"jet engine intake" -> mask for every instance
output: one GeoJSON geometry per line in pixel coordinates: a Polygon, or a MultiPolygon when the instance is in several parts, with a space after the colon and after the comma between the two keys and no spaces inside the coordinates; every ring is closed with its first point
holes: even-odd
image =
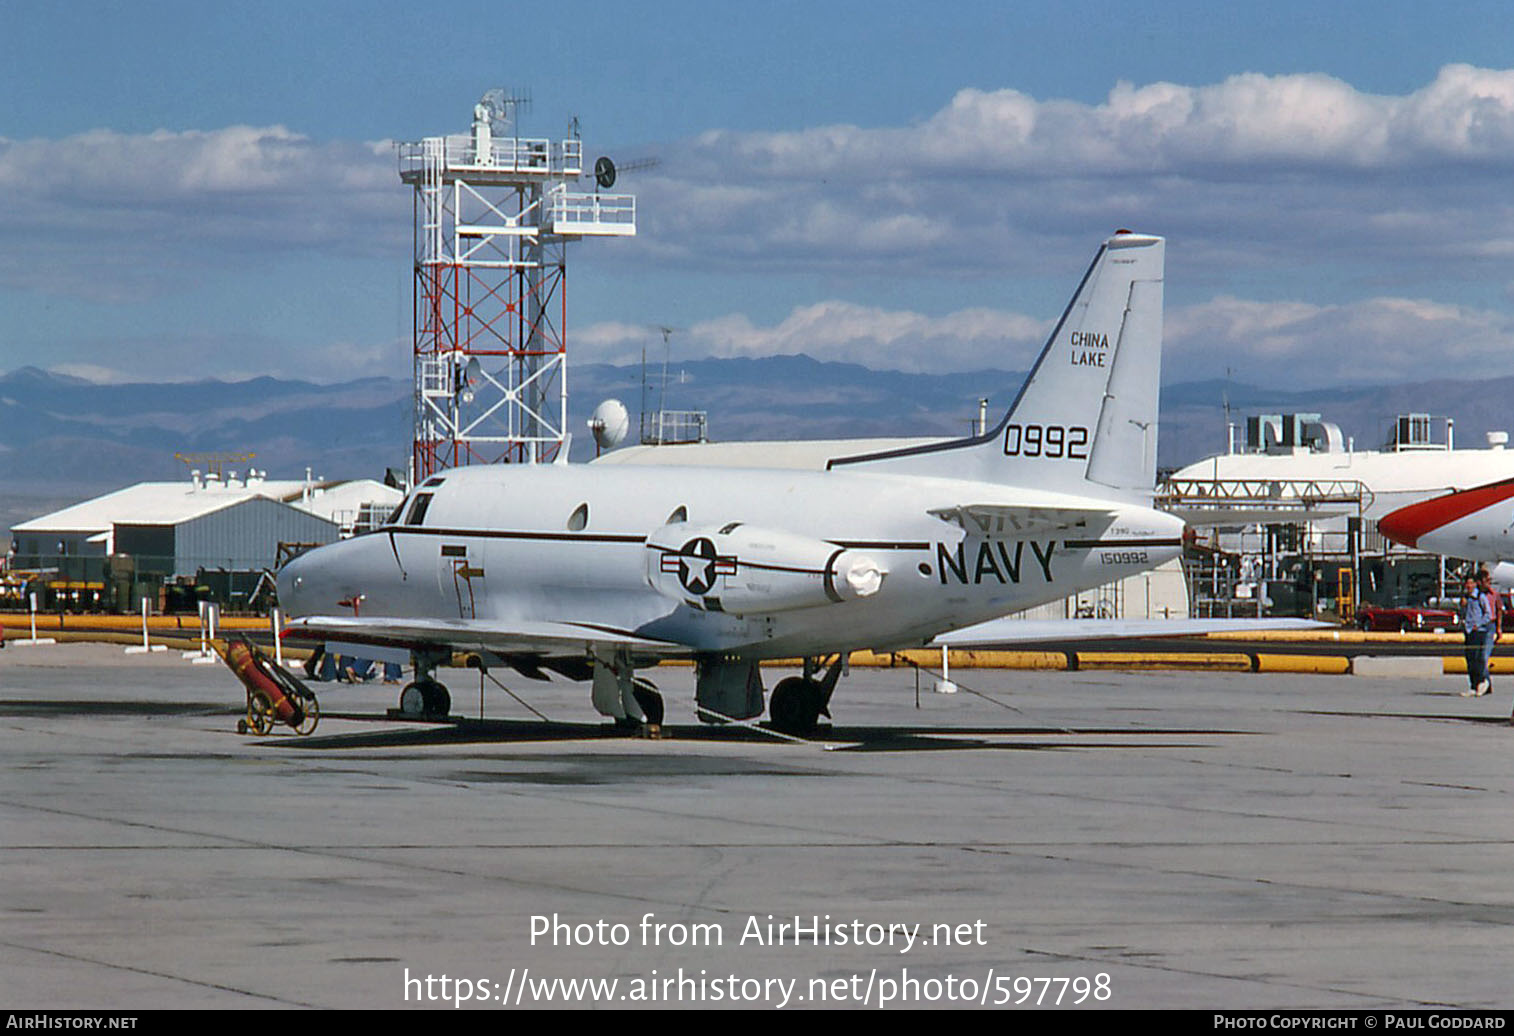
{"type": "Polygon", "coordinates": [[[843,603],[872,596],[879,591],[887,571],[867,554],[808,537],[734,522],[721,526],[692,526],[683,522],[661,527],[647,539],[647,580],[656,591],[697,608],[745,616],[843,603]]]}

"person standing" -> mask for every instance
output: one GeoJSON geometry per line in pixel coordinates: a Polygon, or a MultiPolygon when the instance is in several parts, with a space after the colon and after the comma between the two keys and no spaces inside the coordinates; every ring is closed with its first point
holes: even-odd
{"type": "Polygon", "coordinates": [[[1497,642],[1501,639],[1502,625],[1502,600],[1493,585],[1490,572],[1485,568],[1479,568],[1477,575],[1478,588],[1490,607],[1491,617],[1488,636],[1485,641],[1483,650],[1484,664],[1483,670],[1486,677],[1484,694],[1492,693],[1491,676],[1491,658],[1497,642]]]}
{"type": "Polygon", "coordinates": [[[1462,608],[1462,617],[1464,636],[1464,652],[1466,660],[1469,689],[1461,694],[1465,697],[1474,697],[1490,693],[1491,689],[1487,671],[1487,644],[1493,634],[1493,604],[1491,599],[1483,594],[1475,577],[1469,573],[1463,581],[1464,598],[1462,608]]]}

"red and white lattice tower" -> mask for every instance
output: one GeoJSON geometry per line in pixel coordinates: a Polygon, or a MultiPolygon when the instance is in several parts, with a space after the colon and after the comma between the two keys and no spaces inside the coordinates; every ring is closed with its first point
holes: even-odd
{"type": "Polygon", "coordinates": [[[582,145],[575,131],[561,141],[519,137],[513,124],[522,101],[491,90],[475,108],[471,134],[431,138],[399,145],[400,179],[414,188],[414,400],[413,477],[416,482],[444,468],[472,463],[535,462],[554,460],[566,441],[566,243],[587,236],[635,235],[635,196],[571,190],[583,173],[582,145]]]}

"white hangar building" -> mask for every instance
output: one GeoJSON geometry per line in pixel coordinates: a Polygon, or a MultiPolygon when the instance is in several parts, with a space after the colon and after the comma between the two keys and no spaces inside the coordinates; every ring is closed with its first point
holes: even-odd
{"type": "Polygon", "coordinates": [[[172,577],[192,575],[200,568],[239,570],[273,568],[281,544],[324,544],[381,523],[402,497],[399,491],[372,480],[330,482],[266,479],[261,472],[250,472],[245,480],[197,477],[185,482],[144,482],[13,526],[11,567],[18,569],[54,569],[70,579],[99,579],[105,557],[118,554],[133,555],[138,572],[172,577]]]}

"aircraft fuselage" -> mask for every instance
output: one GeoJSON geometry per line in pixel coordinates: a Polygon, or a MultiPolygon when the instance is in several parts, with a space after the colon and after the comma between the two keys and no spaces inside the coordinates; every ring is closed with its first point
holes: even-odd
{"type": "Polygon", "coordinates": [[[1144,506],[984,482],[837,471],[724,470],[699,474],[659,466],[478,466],[451,470],[416,489],[390,526],[309,552],[287,565],[279,575],[280,600],[289,615],[350,615],[371,618],[448,618],[493,625],[564,621],[685,646],[693,654],[772,658],[916,645],[944,631],[1067,596],[1153,567],[1180,554],[1182,522],[1144,506]],[[962,526],[927,513],[929,508],[950,504],[1101,508],[1108,517],[1042,533],[962,526]]]}

